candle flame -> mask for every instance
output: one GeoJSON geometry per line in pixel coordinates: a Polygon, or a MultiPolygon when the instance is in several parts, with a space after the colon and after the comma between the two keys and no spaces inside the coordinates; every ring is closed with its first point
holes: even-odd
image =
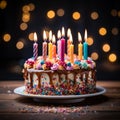
{"type": "Polygon", "coordinates": [[[81,42],[82,42],[82,37],[79,31],[78,34],[78,41],[81,42]]]}
{"type": "Polygon", "coordinates": [[[73,42],[73,40],[72,35],[71,33],[69,38],[71,42],[72,44],[73,42]]]}
{"type": "Polygon", "coordinates": [[[54,34],[52,37],[52,41],[55,45],[56,39],[55,35],[54,34]]]}
{"type": "Polygon", "coordinates": [[[68,28],[67,33],[67,37],[70,38],[71,30],[72,29],[68,28]]]}
{"type": "Polygon", "coordinates": [[[62,38],[61,37],[61,33],[59,29],[57,35],[58,39],[62,38]]]}
{"type": "Polygon", "coordinates": [[[87,30],[85,28],[85,32],[84,37],[85,41],[87,41],[87,30]]]}
{"type": "Polygon", "coordinates": [[[52,41],[52,31],[50,29],[49,36],[49,41],[52,41]]]}
{"type": "Polygon", "coordinates": [[[47,36],[45,30],[43,32],[43,39],[46,40],[47,40],[47,36]]]}
{"type": "Polygon", "coordinates": [[[63,26],[62,28],[62,35],[64,38],[65,34],[65,30],[63,26]]]}
{"type": "Polygon", "coordinates": [[[36,43],[37,39],[37,35],[35,31],[34,33],[34,40],[36,43]]]}

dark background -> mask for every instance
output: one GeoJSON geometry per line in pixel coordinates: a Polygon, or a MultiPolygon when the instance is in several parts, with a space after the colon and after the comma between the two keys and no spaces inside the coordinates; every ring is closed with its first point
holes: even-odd
{"type": "MultiPolygon", "coordinates": [[[[29,41],[28,35],[33,32],[37,32],[38,37],[39,51],[39,55],[41,55],[41,47],[43,39],[42,37],[42,33],[44,29],[48,30],[52,30],[57,35],[57,30],[64,26],[66,30],[70,27],[71,28],[74,40],[74,44],[77,46],[77,36],[77,32],[81,32],[83,38],[85,27],[88,31],[88,36],[92,36],[94,40],[94,44],[91,46],[89,46],[89,56],[93,52],[98,52],[99,58],[95,61],[97,65],[97,80],[120,80],[120,44],[120,1],[118,0],[62,0],[4,0],[7,3],[6,8],[0,8],[0,80],[23,80],[23,75],[22,73],[23,65],[26,59],[32,57],[32,53],[33,41],[29,41]],[[33,3],[36,9],[29,11],[30,15],[30,20],[26,23],[29,27],[25,30],[21,30],[19,25],[23,22],[22,17],[23,12],[22,10],[23,6],[33,3]],[[65,15],[61,17],[56,15],[55,18],[51,19],[47,18],[47,11],[52,10],[56,11],[61,8],[65,11],[65,15]],[[79,20],[74,20],[72,17],[72,13],[76,11],[80,12],[81,16],[79,20]],[[111,50],[107,52],[102,51],[102,47],[104,43],[109,43],[111,50]],[[115,53],[117,57],[116,62],[110,62],[108,57],[111,53],[115,53]],[[95,11],[99,14],[99,18],[95,20],[91,19],[90,14],[95,11]],[[106,28],[107,34],[102,37],[99,33],[99,29],[102,27],[106,28]],[[17,49],[16,44],[19,40],[23,41],[24,45],[23,49],[17,49]],[[10,34],[11,38],[9,42],[5,42],[3,36],[8,33],[10,34]],[[112,29],[117,28],[117,34],[112,34],[112,29]],[[110,12],[115,11],[112,13],[110,12]]],[[[75,53],[77,53],[77,48],[75,46],[75,53]]],[[[0,5],[1,3],[3,0],[0,1],[0,5]]]]}

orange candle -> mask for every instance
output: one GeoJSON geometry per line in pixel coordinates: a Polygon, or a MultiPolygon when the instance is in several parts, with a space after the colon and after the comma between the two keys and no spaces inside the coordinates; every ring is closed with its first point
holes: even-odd
{"type": "Polygon", "coordinates": [[[78,31],[78,40],[80,43],[78,45],[78,59],[81,60],[82,60],[82,54],[83,50],[82,39],[81,35],[78,31]]]}
{"type": "Polygon", "coordinates": [[[53,35],[52,40],[53,45],[52,46],[52,57],[55,58],[56,58],[56,44],[55,46],[56,40],[55,35],[53,35]]]}
{"type": "Polygon", "coordinates": [[[48,55],[49,59],[52,59],[52,42],[51,44],[52,38],[52,31],[49,32],[49,37],[48,50],[48,55]]]}
{"type": "Polygon", "coordinates": [[[67,38],[68,36],[67,45],[67,54],[69,60],[70,58],[70,48],[71,42],[70,38],[71,32],[70,27],[67,32],[67,38]]]}
{"type": "Polygon", "coordinates": [[[72,35],[70,35],[71,44],[70,47],[70,62],[73,63],[74,61],[74,45],[72,44],[73,40],[72,39],[72,35]]]}

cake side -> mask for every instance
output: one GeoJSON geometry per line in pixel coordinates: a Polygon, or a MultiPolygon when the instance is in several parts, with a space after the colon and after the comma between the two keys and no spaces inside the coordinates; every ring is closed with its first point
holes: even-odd
{"type": "Polygon", "coordinates": [[[51,60],[53,61],[47,60],[45,61],[40,57],[39,56],[35,62],[34,59],[31,58],[26,61],[24,67],[24,73],[25,85],[26,87],[25,92],[32,94],[49,95],[70,95],[70,94],[74,95],[87,94],[95,92],[96,86],[96,79],[95,75],[96,71],[95,66],[96,68],[95,62],[90,58],[87,59],[89,60],[75,60],[73,64],[72,64],[69,62],[68,61],[62,62],[59,60],[51,60]]]}

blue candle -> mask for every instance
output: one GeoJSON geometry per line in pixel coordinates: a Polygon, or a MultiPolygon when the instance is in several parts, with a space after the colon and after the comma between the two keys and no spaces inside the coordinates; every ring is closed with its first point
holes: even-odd
{"type": "Polygon", "coordinates": [[[83,50],[84,56],[84,60],[87,60],[88,56],[88,43],[86,42],[87,40],[87,30],[85,30],[85,38],[84,36],[85,42],[83,44],[83,50]]]}

